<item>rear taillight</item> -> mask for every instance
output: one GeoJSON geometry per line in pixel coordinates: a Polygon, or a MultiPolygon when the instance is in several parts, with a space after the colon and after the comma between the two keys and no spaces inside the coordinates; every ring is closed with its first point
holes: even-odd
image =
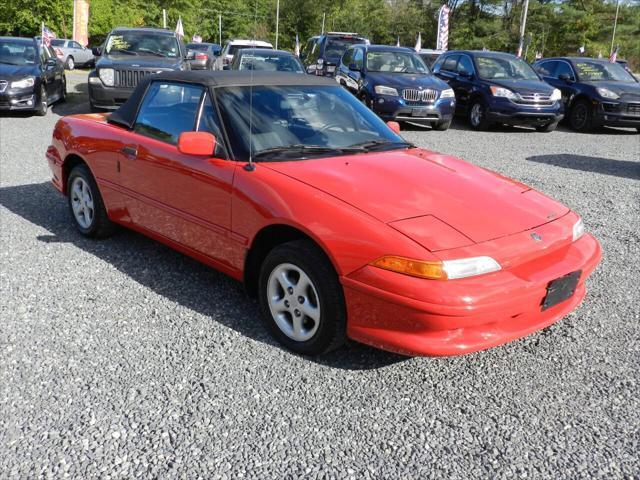
{"type": "Polygon", "coordinates": [[[197,53],[195,57],[196,60],[206,60],[208,58],[206,54],[201,53],[197,53]]]}

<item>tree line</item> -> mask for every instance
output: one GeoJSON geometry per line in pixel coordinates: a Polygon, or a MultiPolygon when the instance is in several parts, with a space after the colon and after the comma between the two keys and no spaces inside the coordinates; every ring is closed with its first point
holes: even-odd
{"type": "MultiPolygon", "coordinates": [[[[399,37],[401,45],[414,46],[418,32],[422,32],[423,48],[434,48],[436,39],[437,12],[442,3],[431,0],[280,0],[279,48],[293,49],[297,33],[301,42],[321,32],[323,21],[326,31],[352,31],[367,35],[373,43],[395,44],[399,37]]],[[[276,0],[96,0],[90,0],[89,43],[98,46],[112,28],[118,26],[162,26],[163,19],[162,10],[166,8],[169,28],[174,28],[179,16],[182,17],[186,38],[198,33],[206,41],[218,42],[218,15],[222,14],[222,40],[237,37],[261,38],[275,42],[276,0]]],[[[615,0],[530,0],[527,23],[526,58],[532,61],[538,51],[546,57],[557,55],[577,55],[580,48],[584,47],[586,56],[609,56],[616,8],[615,0]]],[[[449,49],[486,49],[515,52],[518,44],[518,33],[524,0],[446,0],[451,10],[449,49]]],[[[73,0],[9,0],[0,11],[0,34],[37,36],[42,21],[60,37],[70,38],[72,32],[73,0]]],[[[640,70],[640,0],[626,0],[620,4],[615,45],[619,45],[618,58],[627,59],[636,71],[640,70]]]]}

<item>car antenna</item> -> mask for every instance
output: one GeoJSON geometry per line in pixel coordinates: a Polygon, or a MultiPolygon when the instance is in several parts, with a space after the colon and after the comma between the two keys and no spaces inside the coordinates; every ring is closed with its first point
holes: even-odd
{"type": "MultiPolygon", "coordinates": [[[[253,161],[253,94],[254,72],[253,65],[250,69],[250,101],[249,124],[249,162],[244,167],[245,170],[250,172],[254,171],[256,167],[253,161]]],[[[257,26],[257,0],[254,0],[254,20],[252,38],[252,42],[255,47],[255,38],[257,26]]]]}

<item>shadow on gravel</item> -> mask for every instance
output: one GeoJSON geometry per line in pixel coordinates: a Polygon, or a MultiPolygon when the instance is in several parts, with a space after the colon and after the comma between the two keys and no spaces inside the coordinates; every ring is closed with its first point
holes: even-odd
{"type": "Polygon", "coordinates": [[[640,179],[640,162],[618,160],[570,154],[557,154],[555,155],[543,155],[527,157],[527,160],[563,168],[592,172],[608,175],[628,178],[633,179],[640,179]]]}
{"type": "Polygon", "coordinates": [[[86,82],[75,84],[74,87],[67,90],[67,98],[65,102],[54,104],[51,108],[52,112],[58,115],[62,116],[74,114],[90,113],[90,107],[88,99],[88,84],[86,82]]]}
{"type": "MultiPolygon", "coordinates": [[[[119,234],[105,240],[92,240],[81,236],[72,225],[66,201],[49,183],[42,183],[0,188],[0,204],[15,214],[36,225],[48,230],[51,234],[39,235],[36,239],[48,243],[70,243],[106,262],[139,283],[170,300],[206,316],[250,338],[277,348],[281,348],[269,335],[261,323],[257,302],[246,296],[240,283],[147,237],[122,228],[119,234]]],[[[365,370],[382,368],[409,359],[404,357],[368,347],[360,344],[353,343],[343,348],[323,356],[308,359],[322,365],[345,370],[365,370]]]]}

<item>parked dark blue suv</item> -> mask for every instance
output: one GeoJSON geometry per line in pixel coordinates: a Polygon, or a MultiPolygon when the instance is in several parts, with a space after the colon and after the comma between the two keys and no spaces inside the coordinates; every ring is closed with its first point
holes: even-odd
{"type": "Polygon", "coordinates": [[[430,125],[437,130],[446,130],[450,125],[455,109],[455,99],[453,90],[444,82],[435,77],[417,53],[407,48],[378,45],[356,45],[349,48],[341,58],[336,75],[336,81],[348,89],[383,119],[387,121],[402,121],[430,125]]]}
{"type": "Polygon", "coordinates": [[[434,73],[445,81],[453,88],[457,102],[456,113],[468,116],[472,128],[479,130],[486,130],[493,124],[526,125],[535,127],[537,131],[552,132],[563,117],[564,110],[561,98],[561,92],[543,81],[530,65],[512,54],[486,51],[450,51],[441,55],[433,66],[434,73]]]}
{"type": "Polygon", "coordinates": [[[588,132],[602,125],[634,127],[640,132],[640,83],[620,64],[598,59],[565,57],[540,60],[534,64],[534,68],[547,82],[561,90],[570,125],[575,131],[588,132]]]}

